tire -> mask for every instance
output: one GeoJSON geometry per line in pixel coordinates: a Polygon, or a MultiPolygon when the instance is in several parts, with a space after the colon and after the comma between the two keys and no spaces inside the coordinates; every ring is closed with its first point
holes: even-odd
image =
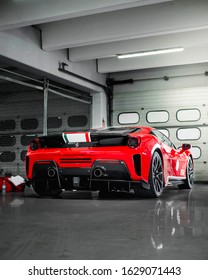
{"type": "Polygon", "coordinates": [[[192,189],[194,185],[194,170],[193,161],[191,157],[188,158],[188,163],[186,169],[186,179],[184,180],[182,184],[178,185],[178,188],[181,189],[192,189]]]}
{"type": "Polygon", "coordinates": [[[35,192],[40,196],[57,197],[62,193],[62,190],[57,188],[52,189],[48,189],[47,185],[47,181],[33,181],[32,185],[35,192]]]}
{"type": "Polygon", "coordinates": [[[146,198],[155,198],[160,197],[163,191],[164,185],[163,165],[161,157],[157,151],[153,154],[150,166],[149,177],[149,181],[150,189],[145,189],[141,187],[139,187],[135,188],[135,192],[136,196],[146,198]]]}

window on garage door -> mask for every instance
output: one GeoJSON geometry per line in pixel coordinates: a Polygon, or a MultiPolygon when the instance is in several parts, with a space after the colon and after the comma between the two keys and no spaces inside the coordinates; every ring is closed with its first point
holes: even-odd
{"type": "Polygon", "coordinates": [[[178,110],[176,114],[176,117],[179,122],[189,122],[198,121],[201,117],[201,112],[197,109],[181,109],[183,110],[178,110]]]}
{"type": "Polygon", "coordinates": [[[147,117],[147,122],[150,123],[164,123],[168,122],[169,118],[169,114],[168,112],[164,110],[159,110],[161,111],[157,110],[159,111],[151,111],[147,112],[146,119],[147,117]]]}
{"type": "Polygon", "coordinates": [[[191,148],[192,152],[192,154],[194,159],[199,159],[201,156],[202,152],[200,148],[196,146],[192,146],[192,150],[191,148]]]}
{"type": "Polygon", "coordinates": [[[1,152],[0,150],[0,162],[11,162],[15,161],[16,157],[16,156],[15,152],[11,151],[3,151],[1,152]]]}
{"type": "Polygon", "coordinates": [[[129,124],[137,124],[140,120],[140,115],[136,112],[123,112],[125,113],[120,113],[118,116],[118,123],[122,125],[129,124]]]}
{"type": "Polygon", "coordinates": [[[10,131],[15,130],[16,125],[15,120],[11,120],[13,119],[9,120],[1,120],[0,123],[0,131],[10,131]]]}
{"type": "Polygon", "coordinates": [[[1,147],[14,146],[16,143],[16,139],[14,135],[6,134],[8,135],[1,135],[0,138],[0,145],[1,147]]]}
{"type": "Polygon", "coordinates": [[[200,139],[201,135],[201,130],[198,128],[179,128],[177,131],[177,138],[180,140],[196,140],[200,139]]]}
{"type": "Polygon", "coordinates": [[[39,124],[37,119],[35,118],[24,118],[26,119],[22,119],[21,122],[21,129],[26,130],[30,130],[37,129],[39,124]]]}

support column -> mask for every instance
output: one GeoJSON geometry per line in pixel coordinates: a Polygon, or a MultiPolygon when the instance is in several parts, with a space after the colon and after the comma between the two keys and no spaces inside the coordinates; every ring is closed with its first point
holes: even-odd
{"type": "Polygon", "coordinates": [[[47,135],[47,126],[48,110],[48,82],[45,78],[44,83],[44,105],[43,120],[43,135],[47,135]]]}
{"type": "Polygon", "coordinates": [[[107,100],[105,92],[99,92],[94,94],[93,94],[92,113],[92,128],[97,128],[106,127],[107,123],[107,100]]]}

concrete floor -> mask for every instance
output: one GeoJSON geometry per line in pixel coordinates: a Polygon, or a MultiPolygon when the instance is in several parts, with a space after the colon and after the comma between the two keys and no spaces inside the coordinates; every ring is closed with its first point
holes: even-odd
{"type": "Polygon", "coordinates": [[[159,199],[136,199],[133,194],[126,195],[120,194],[112,196],[104,200],[100,200],[95,192],[91,199],[87,193],[65,193],[60,199],[40,198],[31,190],[27,188],[24,193],[8,193],[4,196],[0,195],[0,260],[19,260],[26,259],[30,260],[49,259],[97,260],[136,259],[152,260],[161,259],[208,259],[208,184],[197,184],[193,190],[180,190],[175,186],[165,188],[163,196],[159,199]]]}

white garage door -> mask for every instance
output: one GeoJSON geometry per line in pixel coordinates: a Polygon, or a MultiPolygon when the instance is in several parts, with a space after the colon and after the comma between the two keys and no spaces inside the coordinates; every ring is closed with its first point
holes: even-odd
{"type": "Polygon", "coordinates": [[[208,87],[199,87],[197,88],[186,88],[170,90],[143,91],[143,92],[136,91],[132,92],[118,92],[114,93],[113,104],[113,125],[125,125],[129,124],[142,125],[146,125],[158,128],[169,137],[178,148],[184,143],[188,143],[192,144],[192,150],[195,161],[195,179],[201,181],[207,181],[208,177],[208,172],[207,168],[208,160],[208,87]]]}

